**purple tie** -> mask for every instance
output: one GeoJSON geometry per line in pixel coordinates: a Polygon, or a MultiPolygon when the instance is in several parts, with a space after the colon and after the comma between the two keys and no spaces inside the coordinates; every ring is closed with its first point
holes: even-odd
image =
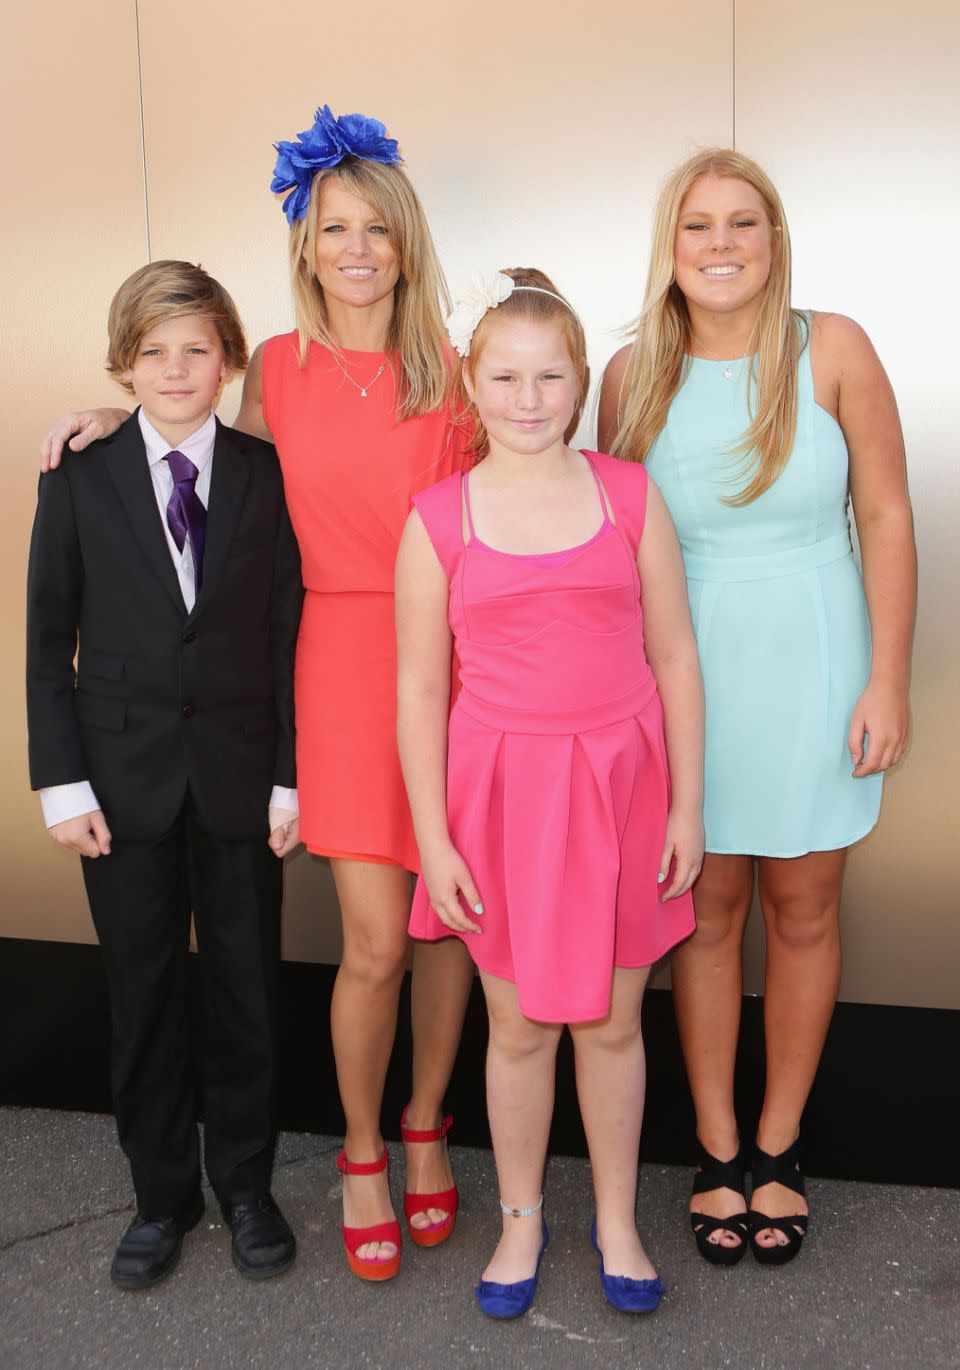
{"type": "Polygon", "coordinates": [[[166,456],[174,481],[174,487],[166,511],[168,525],[179,551],[183,551],[187,532],[190,536],[194,563],[195,585],[198,594],[202,583],[202,569],[205,529],[207,512],[196,493],[195,484],[199,473],[197,467],[179,451],[173,450],[166,456]]]}

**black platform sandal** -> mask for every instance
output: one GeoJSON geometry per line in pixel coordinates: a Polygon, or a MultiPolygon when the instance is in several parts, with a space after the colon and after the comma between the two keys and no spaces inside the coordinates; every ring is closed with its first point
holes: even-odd
{"type": "MultiPolygon", "coordinates": [[[[712,1264],[728,1266],[735,1265],[745,1254],[748,1237],[748,1214],[745,1207],[743,1212],[724,1218],[716,1218],[703,1213],[693,1212],[689,1215],[698,1250],[702,1257],[712,1264]],[[737,1246],[727,1246],[708,1240],[713,1232],[728,1230],[740,1238],[737,1246]]],[[[695,1174],[692,1189],[693,1195],[727,1187],[739,1193],[745,1193],[744,1175],[745,1171],[742,1147],[734,1158],[724,1163],[708,1153],[697,1138],[696,1140],[700,1170],[695,1174]]]]}
{"type": "MultiPolygon", "coordinates": [[[[808,1227],[808,1214],[801,1214],[780,1218],[771,1217],[751,1207],[747,1213],[750,1246],[757,1261],[763,1264],[780,1265],[791,1261],[799,1252],[808,1227]],[[774,1229],[786,1235],[787,1243],[765,1246],[757,1242],[758,1233],[767,1229],[774,1229]]],[[[782,1153],[774,1157],[755,1146],[751,1163],[752,1185],[754,1191],[767,1183],[776,1182],[803,1197],[805,1193],[804,1179],[797,1165],[799,1145],[799,1139],[782,1153]]]]}

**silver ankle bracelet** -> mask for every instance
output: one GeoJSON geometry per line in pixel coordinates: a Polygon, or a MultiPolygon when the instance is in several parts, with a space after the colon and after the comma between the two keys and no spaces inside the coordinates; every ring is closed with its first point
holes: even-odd
{"type": "Polygon", "coordinates": [[[500,1206],[503,1214],[515,1218],[522,1218],[531,1216],[541,1210],[543,1205],[543,1194],[541,1193],[539,1199],[535,1205],[524,1208],[512,1207],[505,1205],[500,1199],[500,1206]]]}

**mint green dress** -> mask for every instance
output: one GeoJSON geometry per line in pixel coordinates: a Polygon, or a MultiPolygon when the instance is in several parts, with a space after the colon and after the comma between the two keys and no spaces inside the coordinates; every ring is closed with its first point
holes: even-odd
{"type": "Polygon", "coordinates": [[[706,700],[705,803],[706,848],[709,852],[788,857],[845,847],[863,837],[878,820],[883,776],[854,779],[847,741],[851,712],[868,679],[871,659],[870,629],[860,571],[852,553],[848,517],[848,452],[840,425],[815,401],[808,346],[800,358],[797,434],[789,460],[778,480],[753,503],[736,508],[722,502],[736,488],[737,458],[728,455],[748,425],[747,389],[749,358],[718,362],[694,358],[645,463],[672,513],[683,550],[693,624],[699,648],[706,700]]]}

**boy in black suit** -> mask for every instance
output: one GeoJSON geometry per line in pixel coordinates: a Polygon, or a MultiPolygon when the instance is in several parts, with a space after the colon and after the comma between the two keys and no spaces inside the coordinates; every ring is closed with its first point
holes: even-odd
{"type": "Polygon", "coordinates": [[[203,1207],[187,998],[188,935],[192,910],[203,972],[205,1006],[201,1080],[206,1171],[232,1235],[233,1261],[246,1276],[262,1279],[290,1267],[296,1240],[269,1192],[274,1150],[275,982],[279,959],[282,856],[298,842],[293,713],[293,658],[302,600],[299,554],[285,506],[280,471],[271,445],[221,426],[212,412],[222,382],[248,362],[243,329],[230,296],[198,266],[165,260],[140,269],[120,287],[110,309],[108,367],[142,406],[117,432],[42,477],[29,561],[27,683],[31,774],[53,839],[80,852],[90,908],[106,964],[112,1015],[112,1084],[119,1139],[131,1165],[138,1213],[117,1247],[110,1275],[121,1288],[143,1288],[166,1276],[179,1260],[182,1236],[200,1220],[203,1207]]]}

